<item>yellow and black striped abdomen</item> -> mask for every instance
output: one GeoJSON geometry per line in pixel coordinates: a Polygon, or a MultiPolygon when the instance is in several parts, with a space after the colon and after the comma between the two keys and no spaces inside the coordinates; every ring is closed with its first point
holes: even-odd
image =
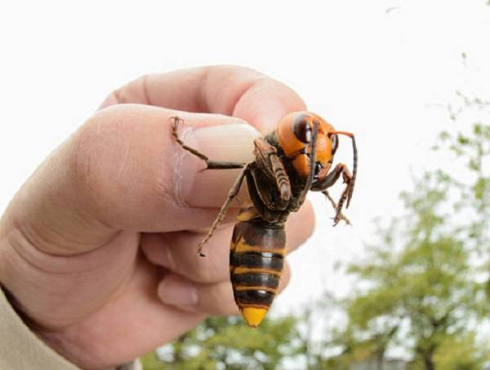
{"type": "MultiPolygon", "coordinates": [[[[284,265],[285,245],[285,233],[284,226],[280,224],[271,224],[258,217],[250,220],[238,221],[235,227],[231,244],[230,259],[230,265],[231,279],[235,300],[248,324],[253,327],[257,327],[269,309],[276,294],[284,265]]],[[[241,213],[237,218],[238,220],[246,218],[246,214],[250,214],[250,209],[241,213]]]]}

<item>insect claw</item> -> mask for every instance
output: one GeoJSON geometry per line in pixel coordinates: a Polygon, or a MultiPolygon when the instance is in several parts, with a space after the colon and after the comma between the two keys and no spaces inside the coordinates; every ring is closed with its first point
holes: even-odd
{"type": "Polygon", "coordinates": [[[351,194],[350,194],[347,199],[346,203],[346,207],[344,208],[348,209],[349,207],[352,196],[351,194]]]}
{"type": "Polygon", "coordinates": [[[176,116],[172,116],[168,119],[172,121],[173,121],[173,125],[176,127],[178,127],[178,126],[182,121],[183,123],[183,119],[179,118],[181,117],[176,116]]]}
{"type": "Polygon", "coordinates": [[[352,225],[351,221],[340,211],[341,212],[336,213],[335,217],[331,218],[335,221],[334,222],[333,226],[335,226],[338,224],[343,220],[346,224],[347,225],[352,225]]]}
{"type": "Polygon", "coordinates": [[[203,252],[203,249],[204,245],[200,245],[198,249],[197,253],[200,257],[204,257],[208,256],[203,252]]]}

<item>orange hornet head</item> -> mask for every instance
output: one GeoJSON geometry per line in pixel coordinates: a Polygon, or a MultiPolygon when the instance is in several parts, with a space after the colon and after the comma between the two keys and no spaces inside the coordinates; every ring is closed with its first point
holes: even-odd
{"type": "Polygon", "coordinates": [[[313,138],[313,127],[316,122],[318,128],[315,156],[316,160],[315,168],[314,181],[320,181],[324,179],[329,171],[332,164],[333,158],[338,146],[338,139],[334,127],[318,115],[308,112],[294,112],[284,117],[279,124],[277,132],[279,143],[284,152],[286,157],[290,159],[296,172],[301,178],[306,179],[310,176],[310,164],[309,157],[311,149],[311,142],[313,138]]]}
{"type": "Polygon", "coordinates": [[[288,114],[281,121],[277,129],[277,134],[279,145],[282,149],[286,157],[291,161],[292,165],[298,176],[311,185],[306,190],[322,190],[326,183],[327,175],[332,165],[333,159],[339,143],[338,135],[344,135],[348,136],[352,139],[354,160],[352,185],[349,192],[349,201],[352,193],[357,171],[357,150],[353,133],[341,131],[336,131],[333,126],[321,117],[311,112],[302,111],[288,114]],[[314,157],[314,163],[310,163],[310,157],[314,157]],[[314,147],[315,153],[312,153],[314,147]]]}

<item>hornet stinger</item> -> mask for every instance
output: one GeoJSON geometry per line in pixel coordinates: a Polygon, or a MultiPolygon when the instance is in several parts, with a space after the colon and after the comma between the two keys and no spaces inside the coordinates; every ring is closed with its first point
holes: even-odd
{"type": "Polygon", "coordinates": [[[354,135],[348,132],[338,131],[318,115],[308,112],[297,112],[286,115],[279,123],[277,129],[263,137],[254,140],[254,148],[255,161],[248,163],[214,161],[202,153],[188,146],[179,138],[178,125],[184,121],[178,117],[172,117],[172,134],[182,148],[203,160],[207,165],[206,169],[242,169],[239,174],[208,234],[199,245],[199,255],[204,256],[203,247],[210,239],[224,218],[231,203],[237,196],[244,180],[246,179],[251,203],[242,206],[238,215],[231,242],[230,257],[230,275],[235,301],[248,325],[256,328],[266,315],[277,292],[286,254],[285,223],[290,213],[298,211],[305,200],[308,191],[319,191],[326,195],[335,209],[334,226],[341,220],[350,223],[342,213],[344,202],[348,208],[352,197],[357,171],[357,152],[354,135]],[[353,170],[352,175],[345,164],[340,163],[333,167],[333,159],[339,144],[338,135],[346,135],[352,139],[353,151],[353,170]],[[327,190],[341,177],[346,185],[337,204],[330,196],[327,190]]]}

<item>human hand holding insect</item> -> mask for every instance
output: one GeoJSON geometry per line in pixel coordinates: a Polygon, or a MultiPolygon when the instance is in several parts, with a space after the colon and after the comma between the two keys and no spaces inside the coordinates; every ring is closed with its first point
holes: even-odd
{"type": "MultiPolygon", "coordinates": [[[[209,315],[237,313],[229,281],[229,246],[237,205],[233,204],[229,216],[210,242],[208,258],[196,257],[196,246],[206,234],[236,177],[237,171],[200,171],[203,161],[182,150],[171,134],[170,116],[178,116],[184,119],[186,129],[182,133],[186,143],[222,160],[248,162],[254,159],[252,140],[260,135],[243,122],[249,122],[263,134],[274,130],[281,119],[289,113],[306,109],[302,100],[286,86],[254,71],[237,67],[209,67],[143,77],[115,91],[96,114],[46,160],[13,199],[0,224],[0,282],[10,293],[14,304],[37,334],[50,346],[83,368],[105,368],[123,363],[150,351],[187,331],[209,315]]],[[[288,250],[293,250],[307,239],[313,229],[313,216],[310,204],[306,203],[304,207],[288,219],[287,235],[288,250]]],[[[289,272],[286,264],[281,283],[282,287],[288,282],[289,272]]]]}

